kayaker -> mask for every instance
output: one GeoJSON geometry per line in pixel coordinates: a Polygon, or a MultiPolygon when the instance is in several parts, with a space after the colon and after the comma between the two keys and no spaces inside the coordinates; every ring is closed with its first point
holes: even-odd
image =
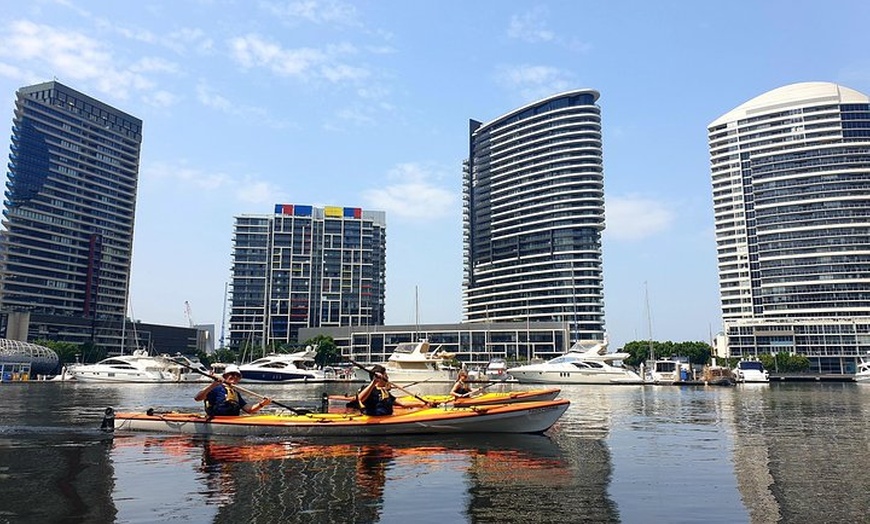
{"type": "Polygon", "coordinates": [[[357,403],[366,415],[375,416],[380,416],[391,415],[393,412],[393,406],[404,406],[404,404],[391,394],[390,389],[391,387],[386,370],[382,365],[374,365],[369,373],[372,377],[372,381],[357,394],[357,403]]]}
{"type": "Polygon", "coordinates": [[[271,399],[265,397],[254,405],[249,404],[233,386],[241,381],[241,372],[236,365],[231,364],[226,366],[222,378],[217,378],[202,390],[193,398],[197,401],[205,401],[205,409],[208,416],[238,416],[242,411],[252,414],[271,403],[271,399]]]}
{"type": "Polygon", "coordinates": [[[466,398],[470,397],[480,389],[471,389],[467,382],[468,378],[468,373],[466,369],[460,369],[458,373],[457,379],[452,388],[450,394],[455,398],[466,398]]]}

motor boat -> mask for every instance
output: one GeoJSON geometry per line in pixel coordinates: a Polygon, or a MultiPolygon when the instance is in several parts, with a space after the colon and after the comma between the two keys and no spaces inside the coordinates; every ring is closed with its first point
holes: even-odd
{"type": "MultiPolygon", "coordinates": [[[[398,344],[387,361],[381,364],[387,371],[390,381],[396,383],[419,382],[423,381],[435,383],[443,382],[452,383],[456,381],[459,370],[448,363],[455,357],[454,353],[445,352],[439,349],[431,350],[428,340],[422,340],[418,342],[407,342],[398,344]]],[[[355,372],[355,379],[368,382],[370,378],[368,372],[358,368],[355,372]]]]}
{"type": "Polygon", "coordinates": [[[201,382],[211,380],[206,376],[209,370],[197,360],[192,360],[180,354],[172,356],[165,354],[157,356],[150,355],[147,350],[135,350],[132,354],[115,356],[104,359],[94,364],[75,364],[66,368],[65,376],[69,379],[85,382],[129,382],[152,383],[183,382],[201,382]]]}
{"type": "Polygon", "coordinates": [[[870,384],[870,356],[865,357],[860,358],[855,376],[855,381],[861,383],[870,384]]]}
{"type": "Polygon", "coordinates": [[[304,351],[287,354],[272,354],[239,366],[244,382],[255,383],[282,383],[305,382],[322,382],[335,379],[335,373],[330,377],[325,370],[315,369],[315,361],[316,351],[309,345],[304,351]]]}
{"type": "Polygon", "coordinates": [[[765,383],[769,382],[769,372],[765,370],[761,362],[756,360],[741,360],[733,370],[732,370],[736,381],[739,383],[765,383]]]}
{"type": "Polygon", "coordinates": [[[643,364],[642,369],[642,374],[644,378],[644,382],[650,384],[673,384],[688,381],[691,375],[690,363],[682,360],[671,358],[663,358],[665,359],[650,360],[643,364]]]}
{"type": "Polygon", "coordinates": [[[565,354],[542,363],[531,364],[507,369],[507,373],[519,382],[536,384],[549,383],[572,384],[640,384],[644,381],[638,374],[624,367],[618,362],[631,356],[625,352],[607,353],[607,342],[581,342],[577,341],[565,354]]]}

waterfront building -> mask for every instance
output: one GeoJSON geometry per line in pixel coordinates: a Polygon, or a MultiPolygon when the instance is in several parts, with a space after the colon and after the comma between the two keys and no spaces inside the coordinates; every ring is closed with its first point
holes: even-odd
{"type": "Polygon", "coordinates": [[[601,118],[597,90],[581,89],[554,95],[519,108],[487,123],[470,120],[469,154],[463,167],[464,237],[463,317],[468,323],[525,322],[568,323],[571,340],[604,340],[603,268],[601,235],[605,226],[601,118]]]}
{"type": "Polygon", "coordinates": [[[263,348],[276,344],[299,343],[299,328],[339,326],[376,326],[384,324],[385,303],[386,222],[384,212],[347,207],[277,204],[272,215],[239,215],[234,222],[232,262],[232,283],[229,346],[236,349],[263,348]]]}
{"type": "Polygon", "coordinates": [[[739,106],[709,124],[708,131],[721,308],[729,355],[750,358],[762,353],[797,353],[809,357],[814,373],[853,373],[857,356],[870,351],[870,151],[870,98],[859,92],[833,83],[811,82],[788,85],[763,94],[739,106]]]}
{"type": "Polygon", "coordinates": [[[527,362],[533,359],[549,360],[568,351],[571,343],[569,323],[547,322],[524,323],[520,322],[408,325],[376,326],[362,327],[358,326],[325,328],[300,329],[300,339],[305,340],[321,335],[331,336],[342,355],[366,364],[386,361],[400,343],[417,342],[424,339],[430,341],[431,351],[438,350],[455,354],[457,360],[468,367],[484,367],[491,359],[500,358],[512,362],[527,362]]]}
{"type": "Polygon", "coordinates": [[[62,332],[64,341],[119,347],[126,310],[131,262],[142,127],[142,120],[55,81],[20,88],[16,95],[0,241],[0,336],[5,336],[11,323],[22,340],[34,340],[62,332]],[[45,321],[36,326],[29,325],[30,315],[38,315],[45,321]]]}

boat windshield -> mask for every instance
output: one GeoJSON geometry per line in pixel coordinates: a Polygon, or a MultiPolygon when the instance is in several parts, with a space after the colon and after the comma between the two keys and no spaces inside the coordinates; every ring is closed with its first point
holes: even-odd
{"type": "Polygon", "coordinates": [[[757,361],[743,361],[738,364],[739,369],[744,370],[749,370],[764,371],[763,365],[757,361]]]}

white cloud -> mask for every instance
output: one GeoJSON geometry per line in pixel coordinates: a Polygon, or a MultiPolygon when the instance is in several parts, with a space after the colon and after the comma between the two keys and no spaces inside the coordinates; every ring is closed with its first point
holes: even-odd
{"type": "Polygon", "coordinates": [[[388,178],[397,182],[383,188],[369,190],[362,193],[370,208],[386,211],[390,215],[406,218],[433,219],[447,216],[457,211],[455,207],[456,195],[448,189],[437,186],[432,180],[441,178],[427,168],[415,163],[399,164],[388,173],[388,178]]]}
{"type": "Polygon", "coordinates": [[[183,161],[176,164],[159,162],[143,165],[142,172],[143,182],[150,182],[159,183],[171,186],[175,191],[186,192],[216,194],[222,195],[240,202],[258,204],[268,204],[286,199],[284,191],[278,186],[268,181],[262,180],[253,175],[235,176],[222,172],[212,172],[189,166],[183,161]]]}
{"type": "Polygon", "coordinates": [[[551,30],[547,29],[545,19],[548,14],[547,8],[539,7],[520,15],[512,15],[508,30],[508,37],[519,39],[529,43],[542,42],[549,42],[555,40],[555,34],[551,30]]]}
{"type": "Polygon", "coordinates": [[[21,63],[30,64],[35,71],[43,73],[42,77],[54,77],[67,82],[71,81],[95,85],[97,90],[120,99],[127,99],[132,92],[151,91],[156,83],[145,73],[157,73],[174,72],[176,66],[164,60],[146,57],[129,66],[122,65],[113,55],[110,47],[98,40],[79,32],[65,30],[24,20],[11,22],[6,28],[4,37],[0,42],[0,56],[11,56],[21,63]]]}
{"type": "Polygon", "coordinates": [[[511,17],[507,32],[509,37],[528,43],[536,44],[538,43],[555,44],[577,53],[586,53],[591,49],[591,45],[574,37],[566,38],[558,35],[547,27],[547,19],[549,15],[549,9],[542,7],[537,7],[529,11],[511,17]]]}
{"type": "Polygon", "coordinates": [[[606,197],[606,225],[605,234],[616,240],[633,241],[642,239],[659,234],[669,229],[675,220],[676,216],[668,203],[634,195],[618,197],[606,197]]]}
{"type": "Polygon", "coordinates": [[[523,99],[528,101],[535,100],[572,89],[577,86],[571,73],[554,67],[535,65],[520,65],[518,66],[506,66],[499,69],[496,74],[496,81],[508,89],[518,92],[523,99]]]}
{"type": "Polygon", "coordinates": [[[369,72],[364,68],[343,63],[339,57],[346,55],[356,55],[357,49],[349,44],[331,45],[322,50],[313,48],[285,48],[277,43],[255,34],[250,34],[243,37],[236,37],[229,41],[231,57],[245,69],[264,68],[279,76],[296,78],[303,80],[316,80],[320,79],[335,83],[346,81],[358,81],[369,77],[369,72]]]}
{"type": "Polygon", "coordinates": [[[297,20],[302,20],[318,24],[358,25],[356,8],[353,4],[331,0],[303,0],[288,2],[276,2],[264,1],[259,4],[261,9],[288,22],[293,22],[297,20]]]}

